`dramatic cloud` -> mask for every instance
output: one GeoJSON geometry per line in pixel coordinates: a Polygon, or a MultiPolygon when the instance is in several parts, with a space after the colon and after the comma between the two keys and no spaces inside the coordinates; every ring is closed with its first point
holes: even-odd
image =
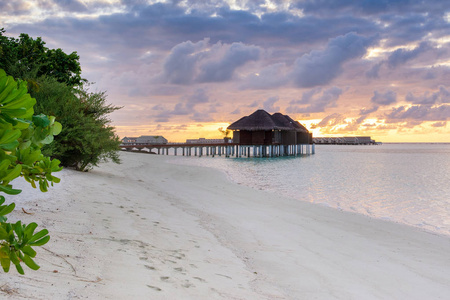
{"type": "Polygon", "coordinates": [[[0,4],[0,16],[5,15],[5,16],[10,15],[22,15],[27,13],[30,11],[31,7],[30,3],[28,1],[22,0],[23,1],[17,0],[19,1],[1,1],[0,4]]]}
{"type": "Polygon", "coordinates": [[[263,106],[264,110],[265,110],[270,113],[272,113],[279,112],[280,108],[279,106],[275,107],[274,104],[279,101],[278,97],[271,97],[264,101],[263,106]]]}
{"type": "Polygon", "coordinates": [[[426,104],[430,105],[437,104],[443,104],[450,103],[450,93],[444,86],[440,86],[438,91],[433,93],[427,92],[420,96],[414,96],[413,92],[408,92],[408,93],[405,98],[405,100],[411,103],[416,104],[426,104]]]}
{"type": "Polygon", "coordinates": [[[54,0],[54,2],[57,6],[63,10],[67,11],[76,12],[83,12],[87,11],[87,7],[83,2],[76,0],[54,0]]]}
{"type": "Polygon", "coordinates": [[[340,36],[331,40],[330,41],[324,50],[315,50],[297,59],[294,64],[294,70],[292,75],[294,78],[294,83],[299,87],[312,87],[327,84],[342,73],[343,70],[342,65],[349,60],[362,57],[367,52],[367,47],[371,44],[371,40],[369,38],[352,33],[349,33],[344,36],[340,36]]]}
{"type": "Polygon", "coordinates": [[[391,113],[386,114],[387,120],[390,122],[395,122],[408,120],[423,121],[445,121],[450,120],[450,105],[433,106],[425,105],[414,105],[410,107],[402,106],[397,108],[393,108],[391,113]]]}
{"type": "Polygon", "coordinates": [[[160,105],[155,106],[151,109],[158,111],[162,111],[156,114],[157,122],[167,122],[173,116],[179,116],[190,115],[196,120],[201,118],[209,120],[211,119],[207,113],[200,114],[196,109],[196,105],[202,104],[209,103],[209,97],[203,89],[198,89],[192,95],[182,98],[180,102],[176,103],[173,109],[169,110],[165,109],[160,105]]]}
{"type": "Polygon", "coordinates": [[[260,54],[260,50],[258,47],[250,46],[246,46],[241,43],[233,43],[227,50],[224,56],[218,61],[212,61],[204,64],[200,66],[200,73],[198,77],[198,82],[219,82],[226,81],[231,79],[234,72],[238,67],[242,66],[249,61],[254,61],[258,60],[260,54]]]}
{"type": "Polygon", "coordinates": [[[360,109],[360,114],[361,116],[365,116],[377,111],[379,108],[379,106],[373,106],[373,107],[368,109],[364,108],[360,109]]]}
{"type": "Polygon", "coordinates": [[[388,105],[392,104],[396,102],[397,95],[396,93],[392,91],[388,91],[384,93],[378,92],[379,91],[374,91],[374,95],[371,99],[371,102],[377,105],[388,105]]]}
{"type": "Polygon", "coordinates": [[[259,105],[257,101],[255,101],[253,102],[247,106],[253,108],[255,107],[259,107],[257,106],[259,105]]]}
{"type": "Polygon", "coordinates": [[[391,68],[395,68],[399,65],[403,64],[410,60],[415,58],[421,54],[425,52],[431,48],[427,42],[421,42],[420,45],[412,50],[407,50],[403,48],[398,49],[393,52],[388,58],[387,61],[387,65],[391,68]]]}
{"type": "Polygon", "coordinates": [[[384,61],[382,62],[380,62],[373,65],[372,68],[365,73],[366,77],[369,78],[374,79],[379,78],[379,75],[380,69],[384,63],[384,61]]]}
{"type": "Polygon", "coordinates": [[[191,41],[184,42],[175,46],[171,51],[164,64],[164,77],[168,83],[182,84],[188,84],[192,82],[195,76],[195,69],[197,61],[203,56],[205,55],[201,50],[205,49],[208,44],[207,39],[196,43],[192,43],[191,41]]]}
{"type": "Polygon", "coordinates": [[[208,122],[227,122],[260,108],[294,114],[314,121],[316,128],[323,125],[331,133],[339,131],[355,134],[365,128],[375,135],[378,129],[383,135],[394,127],[399,134],[417,134],[423,139],[423,127],[439,129],[450,139],[448,120],[450,65],[450,5],[447,1],[373,0],[356,1],[314,0],[291,1],[173,0],[164,1],[151,0],[15,0],[0,2],[0,19],[8,37],[18,37],[21,32],[43,39],[49,48],[61,48],[66,52],[78,51],[83,72],[82,76],[95,83],[98,89],[107,91],[109,102],[125,108],[112,115],[113,124],[118,127],[121,136],[136,132],[136,124],[154,131],[158,122],[167,122],[160,130],[184,125],[187,133],[208,129],[208,122]]]}
{"type": "Polygon", "coordinates": [[[448,56],[447,50],[441,46],[443,45],[429,42],[422,42],[416,47],[411,49],[403,47],[386,53],[385,59],[381,60],[374,64],[372,66],[365,74],[367,78],[374,79],[380,78],[380,73],[391,74],[396,70],[405,67],[409,70],[410,74],[424,74],[420,76],[424,79],[434,79],[436,76],[435,72],[424,66],[428,66],[432,62],[436,61],[440,57],[448,56]]]}
{"type": "Polygon", "coordinates": [[[242,89],[271,89],[279,87],[287,84],[289,80],[285,73],[286,65],[285,63],[276,63],[278,64],[273,64],[266,67],[262,69],[257,73],[250,74],[245,80],[245,81],[242,85],[242,89]]]}
{"type": "Polygon", "coordinates": [[[397,45],[414,41],[421,41],[431,32],[437,37],[448,35],[448,31],[450,27],[447,16],[448,12],[448,4],[441,1],[430,1],[425,3],[420,1],[405,0],[395,1],[382,0],[380,1],[345,1],[323,0],[309,0],[299,2],[295,6],[303,10],[304,14],[321,16],[323,18],[331,18],[337,15],[356,15],[363,19],[370,18],[377,21],[380,26],[378,32],[382,38],[388,37],[388,45],[397,45]]]}
{"type": "Polygon", "coordinates": [[[364,115],[360,117],[352,120],[348,122],[346,121],[347,124],[346,125],[344,128],[345,131],[355,131],[359,130],[360,126],[362,125],[366,118],[364,115]]]}
{"type": "Polygon", "coordinates": [[[236,109],[229,114],[236,115],[240,115],[241,113],[240,109],[238,108],[236,109]]]}
{"type": "Polygon", "coordinates": [[[336,113],[329,115],[322,119],[318,124],[314,125],[315,128],[319,127],[327,127],[339,125],[343,123],[345,123],[345,118],[343,115],[336,113]]]}
{"type": "Polygon", "coordinates": [[[298,100],[291,101],[290,105],[287,109],[288,112],[295,113],[311,113],[324,112],[327,108],[331,107],[335,107],[336,103],[340,96],[343,92],[343,90],[337,87],[332,87],[322,91],[322,88],[316,88],[302,94],[302,99],[298,100]],[[307,106],[299,106],[299,104],[303,105],[308,104],[307,106]]]}
{"type": "Polygon", "coordinates": [[[166,82],[176,84],[189,84],[193,82],[221,82],[230,80],[237,68],[244,65],[249,61],[253,61],[258,60],[260,51],[259,47],[251,46],[247,46],[240,43],[234,43],[230,45],[224,45],[220,43],[210,46],[207,39],[196,43],[189,41],[179,44],[172,49],[164,64],[164,73],[163,77],[166,82]]]}
{"type": "Polygon", "coordinates": [[[447,123],[448,122],[435,122],[437,123],[433,123],[432,126],[433,127],[437,128],[441,127],[445,127],[447,123]]]}

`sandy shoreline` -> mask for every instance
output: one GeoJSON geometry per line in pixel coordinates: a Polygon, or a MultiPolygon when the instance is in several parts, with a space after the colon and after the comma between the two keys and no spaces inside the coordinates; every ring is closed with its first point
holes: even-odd
{"type": "Polygon", "coordinates": [[[9,275],[3,274],[0,296],[7,299],[444,299],[450,295],[450,238],[429,233],[413,228],[297,201],[231,183],[218,171],[197,167],[168,164],[162,156],[122,153],[123,165],[105,164],[89,173],[80,173],[65,169],[61,175],[62,181],[47,194],[24,192],[15,198],[17,208],[10,220],[19,217],[25,222],[32,220],[50,230],[52,240],[38,251],[37,261],[41,268],[37,273],[26,269],[26,276],[20,276],[13,269],[9,275]],[[21,212],[21,207],[36,214],[31,217],[21,212]]]}

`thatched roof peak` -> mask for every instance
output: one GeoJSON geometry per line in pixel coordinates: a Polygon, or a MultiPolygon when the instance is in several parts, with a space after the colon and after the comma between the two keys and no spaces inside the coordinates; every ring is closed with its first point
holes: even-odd
{"type": "Polygon", "coordinates": [[[260,109],[251,114],[240,119],[229,126],[228,129],[233,130],[239,130],[245,128],[245,130],[257,131],[262,130],[272,130],[276,125],[272,119],[271,115],[264,110],[260,109]]]}
{"type": "Polygon", "coordinates": [[[271,115],[264,110],[260,109],[250,115],[246,116],[231,124],[227,129],[232,130],[237,130],[258,131],[262,130],[266,131],[273,130],[279,130],[308,132],[306,128],[302,126],[299,122],[295,121],[288,116],[280,113],[275,113],[271,115]]]}

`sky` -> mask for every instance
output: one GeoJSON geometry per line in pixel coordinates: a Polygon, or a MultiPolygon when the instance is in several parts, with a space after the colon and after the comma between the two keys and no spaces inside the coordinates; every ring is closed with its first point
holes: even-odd
{"type": "Polygon", "coordinates": [[[162,135],[170,141],[181,142],[188,138],[221,138],[220,129],[258,109],[264,109],[270,113],[280,112],[298,120],[317,136],[370,136],[380,142],[450,142],[450,1],[386,0],[314,0],[297,1],[267,0],[241,1],[193,0],[175,1],[127,0],[11,0],[0,2],[0,26],[5,28],[7,36],[16,37],[23,32],[35,38],[42,37],[48,48],[62,48],[67,54],[76,51],[80,57],[83,77],[94,83],[91,91],[106,91],[108,102],[123,108],[109,116],[119,136],[162,135]]]}

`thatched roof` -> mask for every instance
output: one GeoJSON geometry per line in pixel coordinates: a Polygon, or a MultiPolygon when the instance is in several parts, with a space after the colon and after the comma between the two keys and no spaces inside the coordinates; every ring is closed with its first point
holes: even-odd
{"type": "Polygon", "coordinates": [[[293,125],[295,128],[296,126],[297,131],[309,133],[309,131],[301,124],[297,121],[293,120],[292,118],[287,115],[284,115],[284,117],[290,121],[293,125]]]}
{"type": "Polygon", "coordinates": [[[278,128],[276,129],[281,130],[286,130],[291,131],[296,130],[296,128],[290,120],[286,118],[286,116],[280,113],[275,113],[271,116],[278,128]]]}
{"type": "Polygon", "coordinates": [[[293,131],[308,132],[306,128],[299,123],[288,116],[280,113],[276,113],[272,115],[261,109],[248,116],[246,116],[231,124],[227,129],[232,130],[237,130],[258,131],[263,130],[265,131],[274,130],[293,131]]]}
{"type": "Polygon", "coordinates": [[[263,110],[258,110],[250,115],[242,118],[230,125],[227,129],[232,130],[248,130],[252,131],[267,130],[273,130],[276,125],[272,119],[270,114],[263,110]]]}

